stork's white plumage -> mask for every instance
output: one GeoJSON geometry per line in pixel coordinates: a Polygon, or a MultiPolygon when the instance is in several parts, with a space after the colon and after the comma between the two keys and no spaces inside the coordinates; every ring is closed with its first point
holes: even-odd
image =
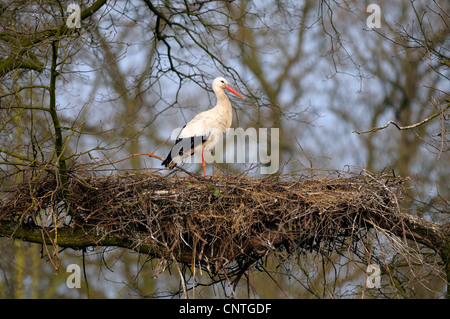
{"type": "Polygon", "coordinates": [[[202,162],[204,174],[206,177],[206,164],[204,160],[204,150],[208,151],[212,150],[222,136],[226,129],[230,127],[232,122],[232,109],[230,101],[224,91],[225,89],[242,98],[244,97],[233,89],[224,78],[218,77],[212,82],[212,87],[217,99],[217,103],[215,107],[206,111],[202,112],[197,115],[188,123],[183,127],[176,139],[175,144],[161,165],[171,168],[184,159],[191,156],[202,149],[202,162]]]}

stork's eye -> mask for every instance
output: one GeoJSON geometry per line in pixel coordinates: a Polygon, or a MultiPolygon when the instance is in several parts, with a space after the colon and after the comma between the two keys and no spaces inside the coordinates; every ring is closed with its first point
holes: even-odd
{"type": "Polygon", "coordinates": [[[222,83],[224,83],[224,80],[221,80],[222,83]]]}

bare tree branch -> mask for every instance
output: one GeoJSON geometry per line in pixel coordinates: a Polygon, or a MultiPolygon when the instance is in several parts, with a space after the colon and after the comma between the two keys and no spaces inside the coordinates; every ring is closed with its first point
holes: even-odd
{"type": "Polygon", "coordinates": [[[406,126],[401,126],[392,120],[388,121],[386,125],[379,127],[372,128],[371,130],[365,131],[354,131],[354,133],[361,134],[372,133],[386,128],[391,124],[395,126],[398,130],[407,130],[416,128],[424,124],[429,122],[435,118],[442,115],[446,110],[450,108],[450,102],[447,106],[440,111],[433,114],[427,118],[417,123],[406,126]]]}

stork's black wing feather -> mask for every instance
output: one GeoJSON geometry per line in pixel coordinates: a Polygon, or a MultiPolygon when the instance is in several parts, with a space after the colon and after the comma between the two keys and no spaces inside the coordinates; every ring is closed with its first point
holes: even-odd
{"type": "Polygon", "coordinates": [[[193,137],[181,138],[180,138],[176,140],[174,145],[164,161],[163,161],[161,165],[167,167],[171,164],[173,158],[178,155],[182,155],[186,152],[184,151],[190,152],[191,156],[196,146],[203,144],[208,138],[208,136],[191,136],[193,137]]]}

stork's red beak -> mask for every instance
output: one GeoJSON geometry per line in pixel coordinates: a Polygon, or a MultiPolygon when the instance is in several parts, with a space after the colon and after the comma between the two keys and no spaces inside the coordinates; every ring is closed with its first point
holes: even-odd
{"type": "Polygon", "coordinates": [[[239,97],[243,98],[244,100],[244,97],[230,86],[228,84],[225,88],[232,93],[238,96],[239,97]]]}

